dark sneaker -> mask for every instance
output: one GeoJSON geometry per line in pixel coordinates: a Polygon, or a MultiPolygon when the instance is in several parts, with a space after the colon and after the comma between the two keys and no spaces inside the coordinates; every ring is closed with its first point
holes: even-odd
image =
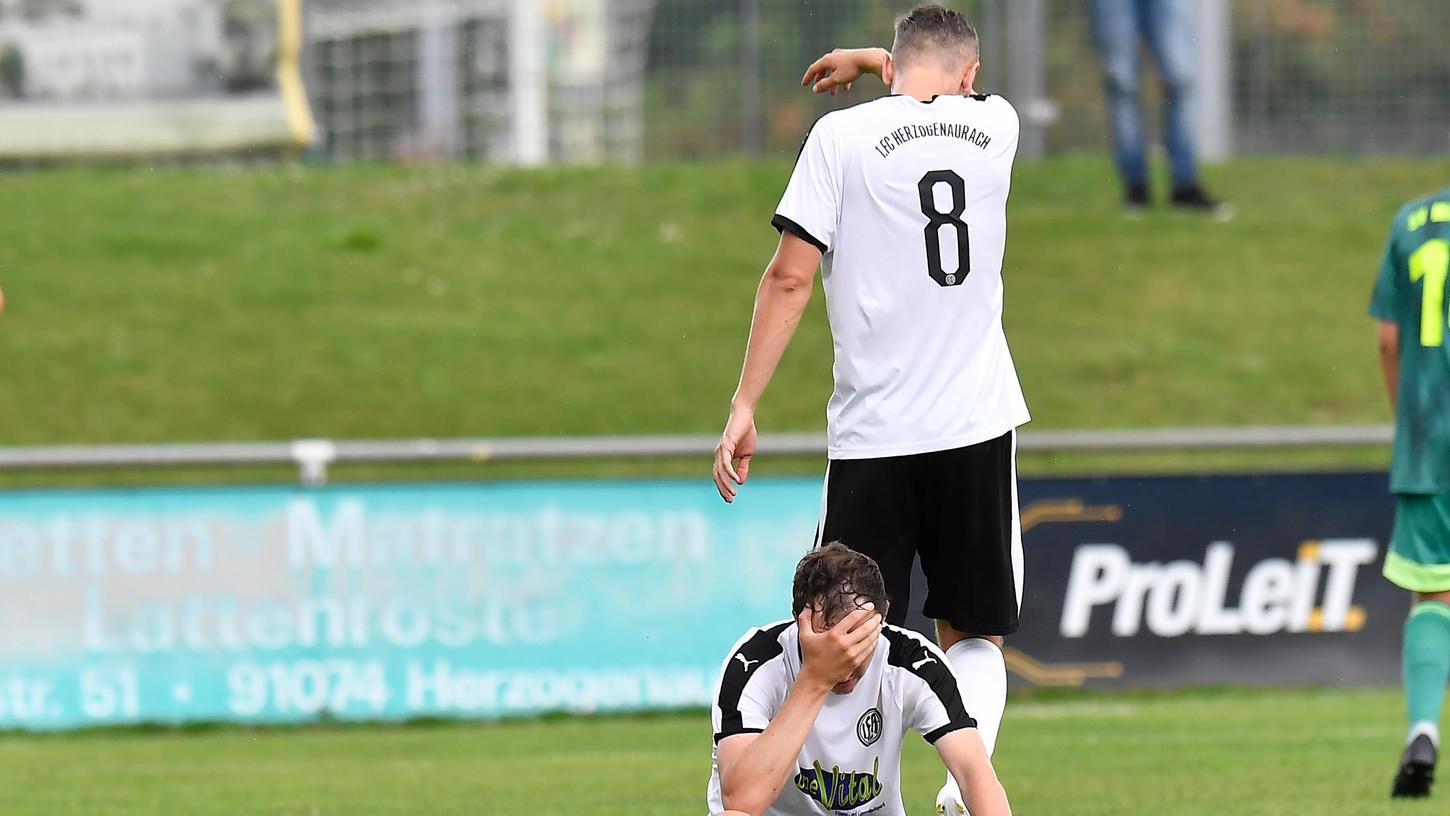
{"type": "Polygon", "coordinates": [[[1130,185],[1125,189],[1124,202],[1124,210],[1131,215],[1139,214],[1151,204],[1149,192],[1146,185],[1130,185]]]}
{"type": "Polygon", "coordinates": [[[1428,735],[1420,734],[1407,746],[1401,758],[1392,789],[1392,798],[1421,798],[1429,796],[1437,759],[1437,749],[1428,735]]]}
{"type": "Polygon", "coordinates": [[[1211,197],[1203,188],[1197,185],[1177,187],[1172,191],[1171,204],[1177,209],[1208,215],[1217,220],[1226,221],[1232,218],[1234,214],[1232,207],[1211,197]]]}

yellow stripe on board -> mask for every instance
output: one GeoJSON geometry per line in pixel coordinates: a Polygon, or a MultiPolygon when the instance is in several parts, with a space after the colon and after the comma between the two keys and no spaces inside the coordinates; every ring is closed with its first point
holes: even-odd
{"type": "Polygon", "coordinates": [[[1090,663],[1073,663],[1053,664],[1041,663],[1020,650],[1010,647],[1004,647],[1003,652],[1007,668],[1032,684],[1039,686],[1083,686],[1086,680],[1096,678],[1121,678],[1124,673],[1123,663],[1116,661],[1109,661],[1090,663]]]}

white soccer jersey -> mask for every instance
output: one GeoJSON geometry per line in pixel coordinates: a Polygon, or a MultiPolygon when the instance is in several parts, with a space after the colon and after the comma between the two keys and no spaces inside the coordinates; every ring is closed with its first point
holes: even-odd
{"type": "MultiPolygon", "coordinates": [[[[901,816],[905,814],[900,785],[900,757],[905,733],[913,729],[931,742],[952,731],[977,725],[964,709],[956,678],[941,650],[917,633],[888,625],[883,628],[875,654],[864,676],[850,694],[829,694],[797,758],[797,769],[765,816],[866,816],[901,816]]],[[[712,713],[716,744],[731,735],[763,732],[780,709],[802,666],[796,622],[788,620],[750,631],[733,648],[723,664],[712,713]]],[[[723,811],[717,748],[707,795],[711,814],[723,811]]]]}
{"type": "Polygon", "coordinates": [[[814,244],[823,252],[822,275],[835,350],[835,390],[827,409],[831,459],[877,458],[952,449],[994,439],[1030,419],[1002,328],[1002,269],[1006,232],[1006,206],[1019,133],[1018,116],[1001,96],[937,96],[931,103],[895,94],[823,116],[808,136],[772,224],[814,244]]]}

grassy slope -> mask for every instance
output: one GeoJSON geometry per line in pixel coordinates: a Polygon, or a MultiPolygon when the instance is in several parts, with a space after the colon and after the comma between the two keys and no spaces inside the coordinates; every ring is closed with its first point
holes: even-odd
{"type": "MultiPolygon", "coordinates": [[[[641,719],[559,720],[489,726],[160,734],[109,734],[0,740],[0,773],[7,814],[57,816],[103,812],[119,815],[168,813],[341,814],[488,814],[492,816],[672,816],[701,812],[709,765],[708,723],[698,714],[641,719]]],[[[1443,803],[1390,803],[1387,789],[1402,732],[1397,694],[1384,691],[1234,692],[1137,698],[1090,697],[1052,702],[1017,701],[1010,705],[996,764],[1019,814],[1298,816],[1313,813],[1409,816],[1443,811],[1443,803]]],[[[924,742],[910,739],[903,774],[908,810],[927,813],[941,779],[940,766],[924,742]]]]}
{"type": "MultiPolygon", "coordinates": [[[[10,304],[0,323],[0,444],[124,441],[715,431],[735,377],[756,277],[775,240],[766,222],[787,169],[781,162],[513,172],[479,167],[48,172],[0,178],[0,280],[10,304]]],[[[1212,179],[1241,209],[1237,221],[1221,226],[1166,212],[1129,222],[1118,214],[1109,169],[1098,160],[1064,159],[1020,166],[1012,203],[1007,326],[1039,428],[1385,420],[1364,305],[1387,220],[1399,202],[1450,177],[1450,162],[1255,159],[1222,167],[1212,179]]],[[[765,430],[819,428],[829,387],[829,339],[819,297],[760,412],[765,430]]]]}

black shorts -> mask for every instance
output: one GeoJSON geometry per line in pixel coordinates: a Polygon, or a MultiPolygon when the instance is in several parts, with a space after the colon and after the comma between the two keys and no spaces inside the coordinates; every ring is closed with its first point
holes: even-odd
{"type": "Polygon", "coordinates": [[[887,621],[902,626],[909,613],[912,563],[919,554],[928,589],[922,610],[925,617],[947,621],[958,630],[977,635],[1007,635],[1017,630],[1022,584],[1022,554],[1016,490],[1015,430],[1001,437],[965,448],[887,458],[831,460],[828,467],[817,544],[838,541],[875,559],[882,570],[891,604],[887,621]]]}

